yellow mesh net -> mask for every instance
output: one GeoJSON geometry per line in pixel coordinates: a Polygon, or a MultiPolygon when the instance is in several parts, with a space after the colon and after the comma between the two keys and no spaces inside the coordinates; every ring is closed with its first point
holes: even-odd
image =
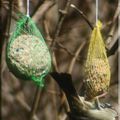
{"type": "Polygon", "coordinates": [[[110,69],[106,53],[105,45],[101,34],[102,23],[99,21],[98,20],[96,27],[93,29],[88,50],[87,59],[85,63],[85,82],[84,82],[86,89],[86,97],[89,99],[91,99],[101,94],[102,94],[107,91],[109,86],[110,80],[110,69]]]}

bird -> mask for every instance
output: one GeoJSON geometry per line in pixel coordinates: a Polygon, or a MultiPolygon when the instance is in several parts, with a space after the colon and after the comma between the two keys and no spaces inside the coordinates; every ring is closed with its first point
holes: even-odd
{"type": "Polygon", "coordinates": [[[58,83],[59,87],[62,89],[65,94],[70,108],[70,112],[68,112],[69,120],[115,120],[115,119],[117,115],[116,111],[111,108],[109,104],[101,104],[101,109],[99,109],[94,100],[94,102],[93,102],[85,100],[85,98],[81,96],[80,97],[76,90],[73,84],[71,75],[67,73],[63,73],[54,72],[50,73],[50,74],[54,80],[58,83]]]}

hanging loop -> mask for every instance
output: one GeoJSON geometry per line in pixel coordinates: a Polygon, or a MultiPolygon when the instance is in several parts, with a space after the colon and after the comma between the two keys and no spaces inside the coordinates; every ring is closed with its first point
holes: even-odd
{"type": "Polygon", "coordinates": [[[27,0],[27,16],[29,17],[30,16],[29,11],[30,3],[29,5],[30,1],[31,0],[27,0]]]}

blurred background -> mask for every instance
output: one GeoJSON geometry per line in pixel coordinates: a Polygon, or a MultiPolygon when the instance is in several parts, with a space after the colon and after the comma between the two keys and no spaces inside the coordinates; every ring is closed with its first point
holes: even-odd
{"type": "MultiPolygon", "coordinates": [[[[34,0],[30,0],[30,15],[43,35],[50,50],[52,55],[53,61],[53,66],[52,70],[60,72],[69,72],[72,76],[73,82],[76,89],[79,94],[82,94],[81,86],[82,86],[84,74],[84,63],[86,59],[87,50],[90,37],[92,30],[90,26],[85,20],[83,16],[85,15],[93,27],[95,24],[95,0],[34,0]],[[81,14],[76,10],[69,5],[73,4],[83,13],[81,14]]],[[[2,120],[28,120],[33,103],[36,90],[36,85],[31,81],[24,81],[17,78],[10,72],[6,64],[5,58],[6,46],[10,36],[15,28],[16,22],[19,18],[19,13],[26,14],[26,0],[1,0],[0,11],[1,20],[0,23],[1,28],[0,29],[0,45],[1,63],[0,67],[1,71],[1,91],[2,97],[1,101],[2,115],[2,120]]],[[[118,112],[118,46],[117,42],[119,37],[117,29],[118,23],[118,16],[120,12],[118,5],[118,0],[99,0],[99,18],[103,24],[102,34],[105,41],[108,52],[108,57],[111,69],[111,82],[108,95],[101,100],[108,103],[110,103],[118,112]]],[[[40,98],[39,102],[38,107],[34,116],[34,120],[65,120],[67,116],[67,105],[60,89],[56,82],[48,75],[45,81],[45,87],[40,90],[40,98]]]]}

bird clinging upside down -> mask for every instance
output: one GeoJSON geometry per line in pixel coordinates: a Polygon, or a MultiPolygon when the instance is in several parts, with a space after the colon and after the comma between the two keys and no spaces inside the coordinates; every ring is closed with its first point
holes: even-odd
{"type": "Polygon", "coordinates": [[[65,94],[70,107],[70,113],[68,114],[70,118],[68,119],[73,120],[115,120],[115,118],[117,115],[117,113],[113,110],[107,106],[103,107],[100,108],[102,109],[98,109],[98,108],[95,103],[90,101],[86,101],[83,97],[79,96],[73,85],[71,75],[66,73],[60,73],[55,72],[51,73],[51,75],[55,80],[58,84],[65,94]]]}

